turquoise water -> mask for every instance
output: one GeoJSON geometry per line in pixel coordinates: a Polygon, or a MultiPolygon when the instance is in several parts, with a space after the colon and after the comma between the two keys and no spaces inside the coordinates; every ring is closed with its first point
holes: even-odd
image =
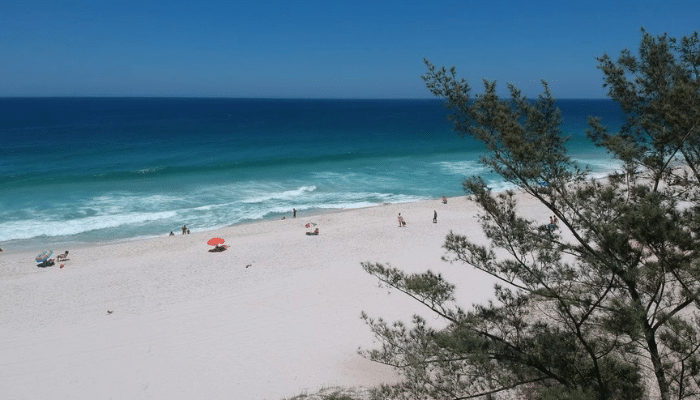
{"type": "MultiPolygon", "coordinates": [[[[470,140],[453,133],[440,100],[303,100],[87,98],[5,99],[0,100],[0,247],[40,247],[54,243],[82,243],[164,235],[186,224],[192,230],[204,230],[261,219],[275,219],[290,215],[293,207],[302,214],[327,209],[357,208],[372,205],[462,195],[461,182],[468,175],[479,174],[498,190],[506,185],[476,162],[482,150],[470,140]]],[[[599,174],[613,167],[607,156],[585,139],[586,118],[590,115],[603,116],[603,122],[615,128],[620,125],[621,114],[613,102],[602,100],[561,100],[564,133],[572,137],[569,148],[573,157],[599,174]]]]}

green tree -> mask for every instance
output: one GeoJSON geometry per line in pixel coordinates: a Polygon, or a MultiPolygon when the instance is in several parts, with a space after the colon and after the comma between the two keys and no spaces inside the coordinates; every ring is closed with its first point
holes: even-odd
{"type": "Polygon", "coordinates": [[[539,98],[530,102],[511,84],[509,99],[498,98],[495,82],[484,81],[484,93],[471,98],[471,87],[452,70],[438,69],[426,60],[428,71],[423,78],[432,93],[445,99],[455,131],[480,141],[487,150],[479,161],[549,209],[560,220],[557,232],[519,215],[514,191],[493,193],[478,176],[465,179],[464,191],[480,206],[479,222],[490,243],[485,247],[451,231],[446,239],[444,260],[466,264],[498,279],[494,301],[466,311],[455,304],[453,285],[434,272],[409,275],[394,267],[365,262],[362,267],[385,285],[409,295],[447,321],[445,329],[431,328],[422,317],[415,316],[411,325],[371,318],[363,312],[363,317],[381,343],[381,348],[362,352],[367,358],[396,367],[406,379],[401,384],[381,387],[379,398],[494,398],[504,393],[517,393],[540,399],[639,399],[657,392],[662,400],[698,398],[700,378],[699,337],[700,273],[700,43],[697,32],[678,41],[665,35],[654,37],[643,30],[638,57],[625,50],[616,62],[606,54],[598,59],[610,97],[619,104],[626,118],[619,132],[609,133],[598,118],[589,118],[588,137],[621,162],[621,169],[604,180],[594,180],[568,156],[560,115],[546,82],[539,98]]]}

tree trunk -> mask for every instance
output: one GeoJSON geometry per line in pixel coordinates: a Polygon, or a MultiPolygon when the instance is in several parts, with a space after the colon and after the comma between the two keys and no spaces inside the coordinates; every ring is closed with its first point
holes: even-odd
{"type": "Polygon", "coordinates": [[[671,400],[670,393],[670,389],[667,381],[665,377],[665,373],[662,364],[657,345],[653,332],[649,332],[646,339],[651,360],[654,368],[654,372],[657,380],[661,400],[671,400]]]}

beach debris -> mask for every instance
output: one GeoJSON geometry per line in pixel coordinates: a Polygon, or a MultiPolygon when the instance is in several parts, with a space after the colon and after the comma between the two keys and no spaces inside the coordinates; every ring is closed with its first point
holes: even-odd
{"type": "Polygon", "coordinates": [[[107,310],[107,314],[109,315],[113,313],[115,311],[111,310],[107,310]]]}
{"type": "Polygon", "coordinates": [[[248,267],[252,266],[252,264],[248,264],[248,266],[247,264],[245,268],[250,268],[248,267]]]}

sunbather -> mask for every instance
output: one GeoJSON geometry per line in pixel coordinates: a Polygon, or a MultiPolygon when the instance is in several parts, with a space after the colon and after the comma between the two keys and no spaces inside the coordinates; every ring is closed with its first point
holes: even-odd
{"type": "Polygon", "coordinates": [[[319,228],[317,228],[312,232],[306,232],[306,235],[319,235],[319,228]]]}
{"type": "Polygon", "coordinates": [[[214,248],[209,250],[209,252],[221,252],[227,250],[227,248],[230,246],[226,245],[216,245],[214,248]]]}
{"type": "Polygon", "coordinates": [[[57,255],[56,260],[59,261],[63,260],[67,260],[68,255],[69,251],[67,250],[66,249],[65,253],[57,255]]]}
{"type": "Polygon", "coordinates": [[[50,258],[46,260],[37,265],[40,267],[45,267],[54,266],[55,264],[55,260],[50,258]]]}

